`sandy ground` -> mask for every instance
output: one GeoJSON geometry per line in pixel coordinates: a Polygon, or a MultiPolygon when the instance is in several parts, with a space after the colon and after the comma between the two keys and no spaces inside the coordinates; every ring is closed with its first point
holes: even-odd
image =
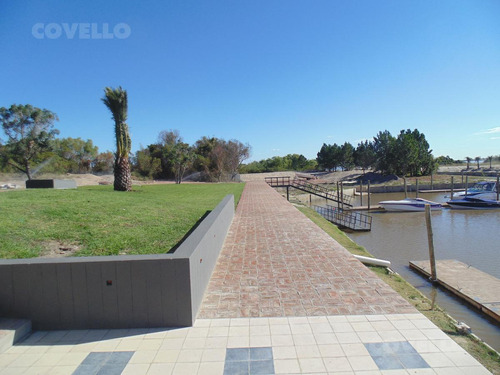
{"type": "MultiPolygon", "coordinates": [[[[40,175],[35,177],[38,179],[48,179],[52,178],[63,179],[70,179],[75,180],[78,186],[83,186],[105,184],[113,184],[113,174],[102,175],[84,174],[66,174],[64,175],[40,175]]],[[[317,180],[314,182],[323,183],[335,183],[339,181],[353,180],[362,174],[362,170],[352,170],[352,171],[324,173],[317,175],[317,180]]],[[[26,176],[21,174],[0,174],[0,188],[7,185],[13,188],[25,188],[26,176]]],[[[287,177],[294,178],[297,172],[291,171],[285,172],[275,172],[252,174],[241,174],[240,176],[242,181],[246,182],[250,181],[263,180],[267,177],[287,177]]],[[[438,172],[453,172],[458,173],[466,170],[464,166],[440,166],[438,172]]],[[[161,181],[149,182],[133,180],[133,185],[141,185],[153,183],[173,183],[170,181],[161,181]]],[[[493,165],[493,169],[500,173],[500,165],[493,165]]],[[[470,172],[476,172],[475,165],[471,164],[470,172]]],[[[491,171],[488,169],[484,168],[479,171],[491,171]]]]}

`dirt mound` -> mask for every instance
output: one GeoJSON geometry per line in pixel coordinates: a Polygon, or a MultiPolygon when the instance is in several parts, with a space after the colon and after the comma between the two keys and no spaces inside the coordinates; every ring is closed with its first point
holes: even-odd
{"type": "Polygon", "coordinates": [[[357,183],[363,182],[361,183],[366,184],[369,180],[371,184],[381,184],[386,183],[390,181],[399,180],[398,176],[397,176],[393,174],[387,175],[383,175],[379,173],[372,172],[368,172],[363,175],[361,175],[356,179],[357,183]]]}

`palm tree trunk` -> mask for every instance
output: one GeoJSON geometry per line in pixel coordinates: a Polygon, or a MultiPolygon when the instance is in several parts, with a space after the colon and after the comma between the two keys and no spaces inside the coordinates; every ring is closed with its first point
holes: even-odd
{"type": "Polygon", "coordinates": [[[124,157],[117,157],[115,161],[114,172],[114,190],[121,191],[131,191],[132,187],[131,174],[130,170],[130,166],[128,158],[124,157]]]}

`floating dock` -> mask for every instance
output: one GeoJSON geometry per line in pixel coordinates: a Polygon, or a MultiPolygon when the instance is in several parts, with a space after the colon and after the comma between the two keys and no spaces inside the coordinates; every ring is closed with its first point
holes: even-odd
{"type": "MultiPolygon", "coordinates": [[[[500,322],[500,279],[479,270],[457,260],[436,260],[437,276],[437,283],[472,305],[498,322],[500,322]]],[[[429,261],[410,261],[409,267],[429,277],[431,273],[429,261]]]]}

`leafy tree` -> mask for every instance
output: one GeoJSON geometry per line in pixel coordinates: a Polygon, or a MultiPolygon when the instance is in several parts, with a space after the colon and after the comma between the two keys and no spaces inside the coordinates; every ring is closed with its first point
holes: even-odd
{"type": "Polygon", "coordinates": [[[448,156],[440,156],[435,159],[435,162],[440,165],[450,165],[458,162],[452,158],[448,156]]]}
{"type": "Polygon", "coordinates": [[[180,184],[186,171],[191,165],[194,158],[194,154],[191,147],[186,143],[182,142],[178,142],[171,148],[170,153],[171,161],[176,184],[180,184]]]}
{"type": "Polygon", "coordinates": [[[231,176],[232,180],[238,172],[243,162],[250,157],[250,147],[248,144],[244,144],[237,140],[232,139],[226,142],[224,146],[226,150],[227,155],[225,168],[231,176]]]}
{"type": "Polygon", "coordinates": [[[93,141],[89,139],[85,141],[80,138],[75,138],[67,137],[69,138],[55,139],[53,145],[53,150],[56,155],[67,161],[66,172],[73,173],[87,173],[91,171],[93,160],[98,156],[98,147],[93,145],[93,141]]]}
{"type": "Polygon", "coordinates": [[[176,183],[181,183],[185,172],[190,167],[194,157],[191,147],[187,144],[183,142],[178,130],[161,131],[158,137],[157,150],[153,155],[158,155],[158,149],[160,150],[160,154],[162,169],[162,173],[165,178],[169,178],[174,177],[176,183]]]}
{"type": "Polygon", "coordinates": [[[410,129],[401,131],[397,138],[394,138],[389,131],[379,132],[375,138],[373,145],[376,157],[375,169],[387,174],[394,174],[404,176],[408,175],[412,176],[425,175],[432,173],[436,168],[436,164],[432,155],[432,150],[429,149],[429,145],[425,138],[425,135],[416,129],[412,131],[410,129]]]}
{"type": "Polygon", "coordinates": [[[56,114],[46,109],[42,109],[29,105],[19,105],[13,104],[10,108],[0,107],[0,122],[7,137],[7,142],[1,148],[1,152],[0,157],[3,159],[3,163],[7,164],[27,175],[28,179],[32,180],[32,166],[45,160],[49,157],[48,153],[51,149],[51,142],[59,132],[54,126],[54,122],[59,119],[56,114]]]}
{"type": "Polygon", "coordinates": [[[343,170],[349,170],[353,168],[354,166],[354,148],[350,143],[346,142],[340,147],[339,158],[339,163],[343,170]]]}
{"type": "Polygon", "coordinates": [[[354,162],[357,166],[362,168],[363,174],[364,174],[366,169],[371,168],[375,164],[376,158],[373,143],[366,141],[358,144],[358,146],[354,152],[354,162]]]}
{"type": "Polygon", "coordinates": [[[113,171],[114,161],[114,156],[112,152],[108,151],[101,153],[100,152],[92,162],[92,171],[95,173],[108,173],[113,171]]]}
{"type": "Polygon", "coordinates": [[[384,132],[379,132],[374,139],[373,146],[376,157],[374,169],[386,174],[392,174],[396,172],[395,163],[396,158],[395,153],[395,138],[391,135],[389,131],[385,130],[384,132]]]}
{"type": "Polygon", "coordinates": [[[317,155],[317,162],[319,166],[325,169],[331,170],[335,170],[339,167],[341,158],[341,148],[336,144],[330,145],[324,144],[320,150],[317,155]]]}
{"type": "Polygon", "coordinates": [[[128,104],[127,91],[122,89],[121,86],[115,89],[108,87],[104,89],[105,94],[102,100],[112,114],[112,117],[115,123],[115,127],[116,149],[114,167],[114,190],[121,191],[130,191],[132,188],[131,171],[129,157],[131,146],[131,141],[128,126],[126,123],[128,112],[128,104]]]}
{"type": "Polygon", "coordinates": [[[134,172],[139,174],[140,176],[145,177],[150,179],[155,178],[161,174],[161,159],[152,155],[152,149],[149,147],[145,149],[141,147],[141,149],[137,151],[135,156],[133,165],[134,169],[134,172]]]}

